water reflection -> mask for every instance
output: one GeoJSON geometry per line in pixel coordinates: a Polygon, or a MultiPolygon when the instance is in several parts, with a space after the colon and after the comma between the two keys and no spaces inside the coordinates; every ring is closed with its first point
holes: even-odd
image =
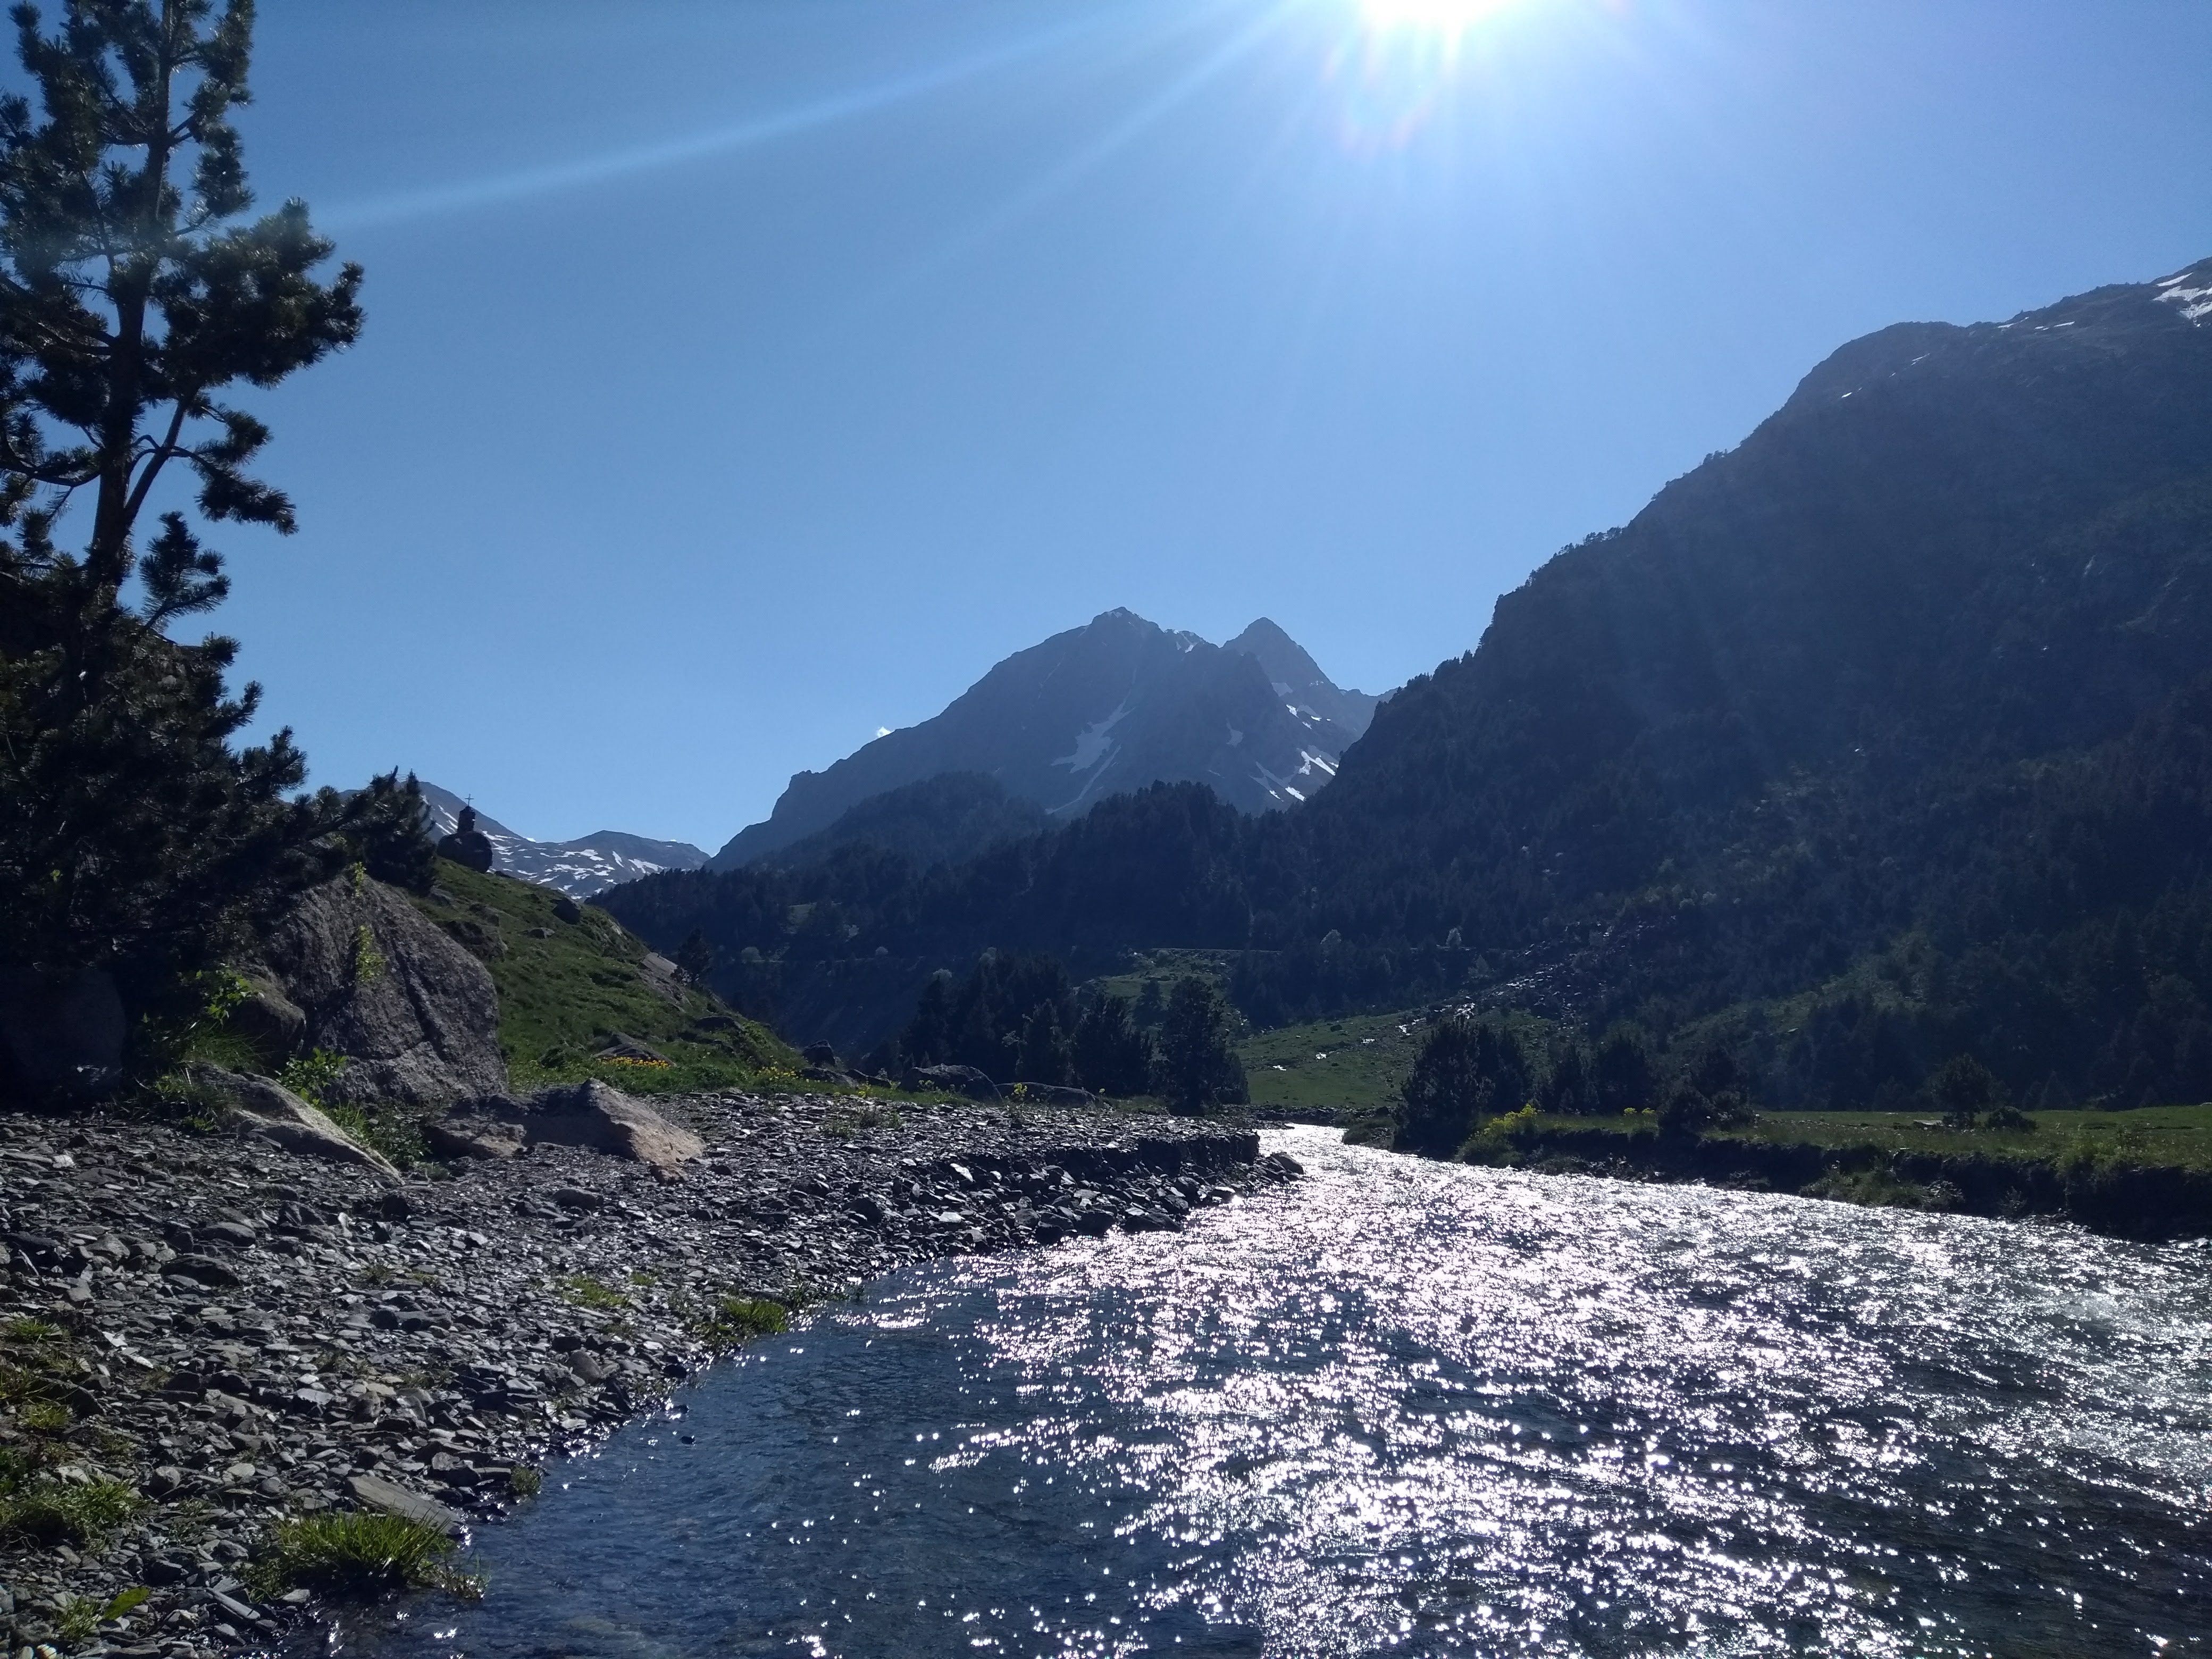
{"type": "Polygon", "coordinates": [[[684,1421],[642,1426],[555,1474],[545,1501],[483,1540],[494,1587],[482,1607],[346,1629],[349,1653],[520,1655],[1114,1655],[2172,1654],[2206,1648],[2212,1307],[2203,1246],[2140,1247],[2046,1229],[1729,1194],[1450,1169],[1334,1146],[1317,1131],[1279,1137],[1311,1171],[1296,1188],[1207,1215],[1184,1235],[1080,1242],[1025,1259],[947,1263],[887,1280],[864,1305],[832,1309],[687,1395],[684,1421]]]}

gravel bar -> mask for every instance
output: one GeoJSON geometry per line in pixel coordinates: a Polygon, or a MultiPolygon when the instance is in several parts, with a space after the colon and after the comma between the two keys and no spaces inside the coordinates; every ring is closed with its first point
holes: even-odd
{"type": "Polygon", "coordinates": [[[0,1541],[0,1620],[9,1655],[204,1656],[259,1647],[315,1610],[306,1590],[258,1603],[248,1568],[283,1518],[333,1508],[380,1507],[461,1528],[525,1499],[545,1460],[579,1449],[665,1399],[714,1359],[713,1310],[731,1295],[799,1305],[921,1259],[1051,1244],[1073,1234],[1181,1228],[1188,1213],[1299,1173],[1246,1127],[1104,1110],[857,1103],[849,1097],[720,1093],[653,1103],[703,1138],[707,1152],[674,1180],[602,1152],[543,1146],[398,1187],[372,1173],[227,1138],[120,1118],[1,1115],[0,1454],[51,1492],[113,1483],[137,1496],[129,1518],[85,1543],[0,1541]],[[87,1623],[134,1586],[151,1594],[122,1617],[87,1623]]]}

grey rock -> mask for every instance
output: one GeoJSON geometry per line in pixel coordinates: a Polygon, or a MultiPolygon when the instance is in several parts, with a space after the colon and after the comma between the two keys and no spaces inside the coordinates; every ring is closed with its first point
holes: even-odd
{"type": "Polygon", "coordinates": [[[636,1160],[663,1174],[672,1174],[702,1154],[705,1146],[697,1135],[644,1102],[594,1079],[544,1089],[521,1103],[500,1097],[480,1098],[440,1126],[457,1137],[489,1138],[495,1123],[520,1132],[526,1144],[583,1147],[636,1160]]]}
{"type": "Polygon", "coordinates": [[[1055,1085],[1025,1082],[1018,1085],[1024,1102],[1060,1106],[1085,1107],[1097,1103],[1094,1097],[1083,1089],[1055,1085]]]}
{"type": "Polygon", "coordinates": [[[434,1150],[450,1157],[486,1158],[512,1158],[523,1151],[528,1141],[519,1103],[501,1096],[465,1103],[443,1119],[424,1125],[424,1137],[434,1150]]]}
{"type": "Polygon", "coordinates": [[[462,1517],[449,1506],[374,1474],[357,1474],[348,1477],[345,1483],[354,1498],[364,1506],[438,1528],[457,1536],[463,1529],[462,1517]]]}
{"type": "Polygon", "coordinates": [[[229,1267],[213,1257],[196,1253],[180,1255],[163,1269],[166,1276],[185,1278],[212,1287],[234,1287],[241,1283],[240,1277],[229,1267]]]}
{"type": "Polygon", "coordinates": [[[307,1015],[288,995],[268,970],[255,966],[241,974],[248,988],[246,996],[231,1011],[228,1022],[232,1030],[248,1040],[268,1063],[274,1066],[300,1053],[307,1040],[307,1015]]]}
{"type": "Polygon", "coordinates": [[[311,1043],[345,1056],[349,1062],[335,1091],[347,1101],[393,1099],[420,1106],[505,1091],[507,1068],[497,1043],[498,1002],[493,981],[482,963],[422,915],[400,893],[378,882],[340,878],[307,892],[271,933],[264,953],[270,969],[289,998],[306,1012],[311,1043]]]}
{"type": "Polygon", "coordinates": [[[221,1100],[229,1109],[231,1127],[242,1136],[267,1142],[297,1155],[356,1165],[397,1181],[398,1171],[381,1154],[351,1139],[328,1115],[271,1079],[230,1072],[222,1067],[201,1064],[187,1068],[189,1081],[221,1100]]]}
{"type": "Polygon", "coordinates": [[[1000,1093],[993,1080],[979,1069],[963,1066],[945,1065],[909,1068],[902,1082],[910,1091],[940,1091],[964,1095],[972,1098],[997,1100],[1000,1093]]]}
{"type": "Polygon", "coordinates": [[[617,1031],[608,1046],[598,1051],[594,1058],[664,1064],[667,1057],[642,1041],[617,1031]]]}

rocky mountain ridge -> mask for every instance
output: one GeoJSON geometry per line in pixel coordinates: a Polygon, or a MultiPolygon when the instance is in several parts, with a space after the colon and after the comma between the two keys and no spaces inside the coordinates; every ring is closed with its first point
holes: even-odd
{"type": "Polygon", "coordinates": [[[1242,811],[1277,811],[1313,797],[1334,778],[1344,750],[1364,731],[1377,699],[1338,689],[1281,629],[1262,618],[1225,647],[1162,628],[1126,610],[1115,610],[1004,659],[939,714],[914,726],[887,733],[821,772],[795,775],[767,820],[745,828],[708,861],[711,869],[736,869],[830,829],[843,815],[877,796],[951,773],[980,774],[1061,823],[1080,816],[1101,799],[1167,780],[1203,782],[1242,811]]]}
{"type": "MultiPolygon", "coordinates": [[[[561,890],[577,899],[588,899],[621,883],[666,870],[696,869],[708,862],[706,851],[686,842],[665,841],[606,830],[568,842],[542,842],[520,835],[478,811],[475,826],[491,842],[494,869],[561,890]]],[[[436,785],[420,785],[428,808],[427,828],[434,841],[454,832],[465,802],[463,798],[436,785]]]]}

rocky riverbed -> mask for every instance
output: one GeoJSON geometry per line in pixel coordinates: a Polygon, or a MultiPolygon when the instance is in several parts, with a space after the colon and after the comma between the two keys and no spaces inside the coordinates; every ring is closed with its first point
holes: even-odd
{"type": "Polygon", "coordinates": [[[0,1212],[7,1275],[0,1313],[0,1466],[19,1495],[17,1529],[0,1547],[0,1620],[11,1652],[198,1656],[259,1645],[313,1608],[306,1590],[258,1602],[250,1567],[284,1518],[333,1508],[381,1508],[458,1529],[535,1492],[541,1464],[663,1401],[732,1334],[716,1312],[732,1297],[800,1305],[921,1258],[1053,1243],[1072,1234],[1179,1228],[1191,1211],[1298,1173],[1286,1159],[1262,1158],[1249,1128],[1104,1111],[1042,1111],[726,1093],[656,1103],[706,1147],[672,1177],[603,1152],[549,1145],[456,1165],[449,1179],[404,1181],[228,1136],[123,1119],[0,1116],[0,1212]],[[37,1499],[38,1540],[23,1526],[23,1494],[37,1499]],[[118,1617],[99,1617],[142,1589],[148,1594],[118,1617]]]}

